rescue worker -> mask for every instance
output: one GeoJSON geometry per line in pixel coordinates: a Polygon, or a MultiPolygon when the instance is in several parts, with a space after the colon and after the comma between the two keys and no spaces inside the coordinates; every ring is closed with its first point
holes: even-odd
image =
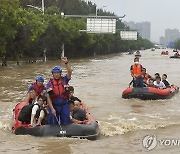
{"type": "Polygon", "coordinates": [[[66,67],[67,71],[67,74],[64,76],[62,76],[62,70],[60,66],[57,66],[53,67],[52,71],[53,78],[49,80],[49,81],[46,86],[47,90],[48,93],[47,98],[49,109],[49,115],[48,124],[52,125],[55,124],[59,124],[59,122],[62,124],[69,124],[70,122],[70,111],[68,103],[69,97],[69,92],[67,88],[68,87],[68,83],[71,78],[72,72],[71,66],[69,65],[67,57],[62,57],[61,59],[64,63],[66,67]]]}
{"type": "Polygon", "coordinates": [[[146,68],[142,68],[142,72],[143,84],[147,85],[148,84],[148,80],[152,77],[146,72],[146,68]]]}
{"type": "Polygon", "coordinates": [[[29,92],[31,88],[35,89],[36,95],[37,96],[39,96],[41,92],[42,92],[44,88],[44,83],[43,85],[44,81],[44,77],[42,76],[36,76],[35,80],[37,81],[33,83],[32,83],[29,88],[27,94],[27,96],[25,101],[28,105],[28,103],[31,104],[32,103],[32,99],[30,97],[29,92]]]}
{"type": "Polygon", "coordinates": [[[131,75],[133,78],[133,87],[143,87],[143,83],[142,72],[142,68],[143,68],[141,64],[139,62],[139,58],[135,57],[137,58],[134,58],[134,65],[131,65],[130,69],[131,75]]]}

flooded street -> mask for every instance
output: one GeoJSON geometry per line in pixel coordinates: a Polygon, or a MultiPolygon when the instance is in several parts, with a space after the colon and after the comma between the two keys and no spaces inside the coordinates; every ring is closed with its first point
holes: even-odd
{"type": "MultiPolygon", "coordinates": [[[[56,65],[64,66],[60,61],[49,61],[45,63],[41,62],[34,64],[25,64],[18,66],[11,64],[6,68],[0,68],[0,149],[0,153],[19,153],[17,154],[26,153],[71,153],[75,154],[84,153],[90,154],[109,153],[133,153],[178,153],[180,150],[180,146],[165,146],[157,145],[157,147],[149,152],[142,146],[142,140],[147,135],[156,135],[158,139],[166,138],[171,139],[180,139],[180,135],[179,131],[180,127],[180,93],[176,94],[173,98],[166,100],[147,100],[147,101],[135,99],[126,100],[122,98],[122,91],[127,88],[129,83],[131,80],[130,67],[133,63],[134,55],[116,54],[92,58],[69,60],[73,69],[72,79],[69,84],[75,87],[75,96],[78,96],[82,101],[86,103],[90,111],[99,122],[101,133],[99,140],[95,141],[82,140],[78,139],[56,138],[52,137],[48,138],[43,138],[28,136],[17,136],[11,133],[12,121],[12,112],[14,107],[19,101],[23,101],[30,83],[34,81],[36,75],[44,75],[46,84],[51,76],[51,68],[56,65]]],[[[168,76],[168,81],[172,84],[180,86],[180,59],[170,59],[169,56],[160,56],[162,49],[158,49],[155,51],[146,50],[141,52],[142,56],[140,59],[141,64],[146,68],[148,73],[152,75],[157,72],[161,74],[166,73],[168,76]]],[[[169,50],[170,54],[173,54],[172,50],[169,50]]]]}

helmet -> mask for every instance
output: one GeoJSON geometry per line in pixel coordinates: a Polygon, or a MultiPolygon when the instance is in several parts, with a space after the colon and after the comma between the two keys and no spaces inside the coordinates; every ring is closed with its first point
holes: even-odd
{"type": "Polygon", "coordinates": [[[55,72],[60,73],[62,72],[62,70],[60,66],[54,66],[51,72],[53,73],[57,73],[55,72]]]}
{"type": "Polygon", "coordinates": [[[36,76],[36,81],[43,82],[44,82],[44,77],[42,76],[36,76]]]}

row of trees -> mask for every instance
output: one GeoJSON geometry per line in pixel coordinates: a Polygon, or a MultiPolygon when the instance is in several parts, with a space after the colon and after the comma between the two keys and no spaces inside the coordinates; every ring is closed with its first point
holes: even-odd
{"type": "MultiPolygon", "coordinates": [[[[83,1],[77,0],[45,0],[45,6],[46,6],[44,15],[36,9],[30,8],[27,7],[27,4],[31,4],[35,6],[41,6],[41,0],[1,0],[0,9],[0,55],[2,58],[2,65],[7,67],[7,58],[16,59],[19,65],[19,58],[28,59],[35,59],[43,56],[45,50],[47,55],[47,56],[52,58],[61,56],[62,49],[62,45],[65,44],[65,51],[66,56],[70,57],[89,56],[96,54],[106,54],[110,53],[127,51],[129,49],[138,49],[141,47],[150,48],[152,45],[152,43],[139,37],[138,41],[125,41],[121,40],[118,33],[113,35],[97,34],[88,34],[84,32],[78,31],[81,29],[86,29],[86,19],[74,19],[63,17],[59,13],[63,11],[66,14],[82,14],[80,15],[94,14],[96,6],[90,2],[87,3],[83,1]]],[[[117,29],[129,29],[119,20],[117,23],[117,29]]],[[[114,15],[100,9],[98,11],[99,15],[114,15]]]]}

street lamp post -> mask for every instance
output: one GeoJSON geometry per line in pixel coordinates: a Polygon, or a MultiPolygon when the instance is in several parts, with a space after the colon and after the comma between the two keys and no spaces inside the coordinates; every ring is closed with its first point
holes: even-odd
{"type": "MultiPolygon", "coordinates": [[[[64,42],[62,44],[62,49],[61,56],[64,57],[65,55],[64,42]]],[[[64,17],[65,16],[63,11],[62,13],[61,11],[61,16],[64,17]]]]}
{"type": "Polygon", "coordinates": [[[45,10],[44,4],[44,0],[42,0],[42,11],[44,15],[44,8],[45,10]]]}
{"type": "Polygon", "coordinates": [[[61,56],[64,57],[65,53],[64,46],[64,42],[62,46],[62,51],[61,56]]]}
{"type": "MultiPolygon", "coordinates": [[[[98,9],[96,5],[96,17],[98,14],[98,9]]],[[[103,6],[103,8],[105,7],[107,6],[103,6]]]]}
{"type": "Polygon", "coordinates": [[[43,13],[44,16],[45,7],[44,6],[44,0],[42,0],[42,4],[41,8],[36,6],[31,5],[27,5],[27,6],[38,10],[39,11],[43,13]]]}
{"type": "Polygon", "coordinates": [[[97,13],[98,9],[96,5],[96,7],[96,15],[97,17],[97,13]]]}

